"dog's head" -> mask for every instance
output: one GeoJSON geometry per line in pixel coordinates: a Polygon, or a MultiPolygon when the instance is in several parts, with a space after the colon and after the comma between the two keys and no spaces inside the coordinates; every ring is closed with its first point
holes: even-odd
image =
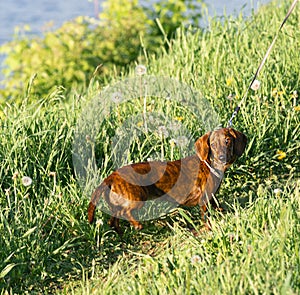
{"type": "Polygon", "coordinates": [[[231,128],[222,128],[205,134],[196,141],[195,146],[196,152],[199,158],[203,161],[208,161],[216,168],[224,170],[228,168],[236,159],[242,155],[245,149],[247,142],[247,137],[242,133],[231,128]]]}

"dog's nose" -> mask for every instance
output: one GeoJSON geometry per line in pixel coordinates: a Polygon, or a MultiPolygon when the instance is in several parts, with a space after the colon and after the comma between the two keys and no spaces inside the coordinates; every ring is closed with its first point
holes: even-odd
{"type": "Polygon", "coordinates": [[[219,160],[223,162],[225,162],[226,158],[224,155],[220,155],[222,156],[219,156],[219,160]]]}

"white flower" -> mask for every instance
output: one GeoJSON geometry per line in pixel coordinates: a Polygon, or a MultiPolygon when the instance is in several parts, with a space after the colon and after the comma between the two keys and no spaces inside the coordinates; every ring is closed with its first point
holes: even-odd
{"type": "Polygon", "coordinates": [[[27,187],[28,185],[29,187],[32,183],[32,179],[30,177],[26,176],[25,175],[22,179],[22,184],[27,187]]]}
{"type": "Polygon", "coordinates": [[[169,127],[170,130],[174,131],[178,131],[181,127],[181,123],[177,121],[178,122],[171,122],[168,127],[169,127]]]}
{"type": "Polygon", "coordinates": [[[103,226],[103,221],[100,219],[99,218],[96,222],[96,226],[99,227],[103,226]]]}
{"type": "Polygon", "coordinates": [[[193,255],[191,258],[191,262],[192,264],[196,264],[200,263],[202,259],[201,258],[199,255],[193,255]]]}
{"type": "Polygon", "coordinates": [[[121,92],[114,92],[113,94],[112,92],[111,99],[114,103],[119,103],[123,100],[123,96],[121,92]]]}
{"type": "Polygon", "coordinates": [[[148,122],[152,124],[155,123],[155,118],[151,115],[149,115],[148,118],[148,122]]]}
{"type": "Polygon", "coordinates": [[[165,138],[169,136],[169,133],[166,127],[162,125],[163,126],[159,126],[158,129],[158,131],[159,135],[165,137],[165,138]]]}
{"type": "Polygon", "coordinates": [[[176,142],[179,147],[182,148],[186,147],[189,142],[188,138],[185,136],[179,136],[178,138],[177,136],[176,142]]]}
{"type": "Polygon", "coordinates": [[[251,89],[255,91],[259,89],[260,85],[260,81],[258,80],[254,80],[252,84],[251,85],[251,89]]]}
{"type": "Polygon", "coordinates": [[[292,94],[292,98],[296,98],[294,99],[298,98],[298,94],[296,90],[294,90],[292,94]]]}
{"type": "Polygon", "coordinates": [[[141,76],[145,74],[146,74],[147,70],[147,68],[143,65],[137,65],[135,69],[136,75],[141,76]]]}
{"type": "Polygon", "coordinates": [[[282,193],[282,190],[279,188],[275,188],[277,189],[274,189],[274,193],[277,197],[278,196],[282,193]]]}

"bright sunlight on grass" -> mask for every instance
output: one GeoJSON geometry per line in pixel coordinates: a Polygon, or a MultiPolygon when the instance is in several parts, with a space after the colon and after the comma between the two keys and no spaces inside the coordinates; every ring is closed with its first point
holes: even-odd
{"type": "MultiPolygon", "coordinates": [[[[0,179],[1,183],[0,200],[0,294],[262,294],[299,294],[300,290],[300,182],[299,178],[300,156],[299,68],[300,60],[300,8],[298,3],[277,41],[259,77],[261,84],[259,90],[250,93],[233,126],[247,135],[248,145],[245,154],[226,172],[218,197],[225,212],[210,211],[213,231],[194,236],[187,226],[191,221],[197,230],[201,227],[200,214],[197,207],[192,209],[178,208],[160,219],[144,222],[144,230],[137,232],[124,222],[125,233],[121,238],[107,226],[108,216],[98,209],[96,225],[90,226],[87,221],[87,207],[90,195],[85,195],[76,179],[72,159],[72,145],[76,124],[83,108],[104,86],[92,80],[87,93],[66,97],[59,88],[49,93],[47,97],[30,99],[30,81],[22,96],[22,105],[18,107],[7,103],[1,109],[0,179]]],[[[168,51],[163,48],[158,56],[147,56],[147,75],[171,77],[190,85],[211,103],[225,125],[248,85],[288,8],[288,1],[275,1],[247,19],[242,17],[211,20],[208,29],[178,29],[175,40],[171,41],[168,51]]],[[[118,127],[134,114],[143,112],[144,103],[139,100],[119,105],[110,111],[99,132],[95,148],[98,165],[102,178],[111,172],[111,141],[118,127]]],[[[196,139],[202,133],[198,119],[189,109],[179,103],[155,99],[146,102],[146,113],[161,112],[184,125],[196,139]]],[[[148,146],[165,159],[178,158],[182,156],[170,141],[150,134],[136,138],[129,155],[129,161],[148,160],[148,146]]],[[[135,65],[126,77],[135,77],[135,65]]]]}

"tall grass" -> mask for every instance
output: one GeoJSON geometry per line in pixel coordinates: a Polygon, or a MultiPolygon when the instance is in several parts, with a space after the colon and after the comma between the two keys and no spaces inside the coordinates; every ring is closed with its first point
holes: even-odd
{"type": "MultiPolygon", "coordinates": [[[[226,213],[210,212],[213,231],[195,236],[188,230],[187,224],[192,221],[197,231],[201,226],[198,208],[188,210],[180,208],[160,219],[144,222],[144,230],[136,232],[124,222],[125,232],[122,239],[106,225],[107,216],[98,211],[99,222],[94,226],[87,225],[86,210],[88,201],[76,179],[72,159],[72,143],[76,124],[82,109],[100,89],[93,82],[87,95],[65,99],[59,91],[54,91],[45,99],[29,104],[25,98],[21,109],[7,104],[1,113],[0,180],[1,184],[0,199],[0,294],[48,293],[83,294],[298,294],[300,287],[300,264],[299,247],[300,243],[299,148],[299,51],[299,7],[295,8],[260,76],[261,89],[249,95],[233,127],[245,133],[249,139],[246,153],[226,174],[218,197],[226,213]],[[28,186],[21,180],[25,176],[32,178],[32,184],[28,186]]],[[[171,42],[171,49],[157,57],[149,57],[148,73],[157,76],[171,76],[191,86],[209,100],[225,125],[249,83],[256,68],[284,16],[288,6],[282,2],[262,7],[257,14],[246,20],[242,17],[211,20],[208,30],[178,30],[177,38],[171,42]]],[[[114,137],[116,130],[128,118],[143,111],[143,102],[121,104],[109,115],[97,137],[96,156],[103,177],[112,169],[110,140],[114,137]]],[[[130,151],[129,161],[145,160],[148,156],[147,151],[150,147],[159,158],[180,158],[180,152],[173,153],[168,141],[153,134],[137,137],[130,151]]],[[[167,105],[159,99],[147,111],[159,110],[172,118],[181,117],[182,122],[195,138],[199,136],[198,121],[181,105],[172,101],[167,105]]]]}

